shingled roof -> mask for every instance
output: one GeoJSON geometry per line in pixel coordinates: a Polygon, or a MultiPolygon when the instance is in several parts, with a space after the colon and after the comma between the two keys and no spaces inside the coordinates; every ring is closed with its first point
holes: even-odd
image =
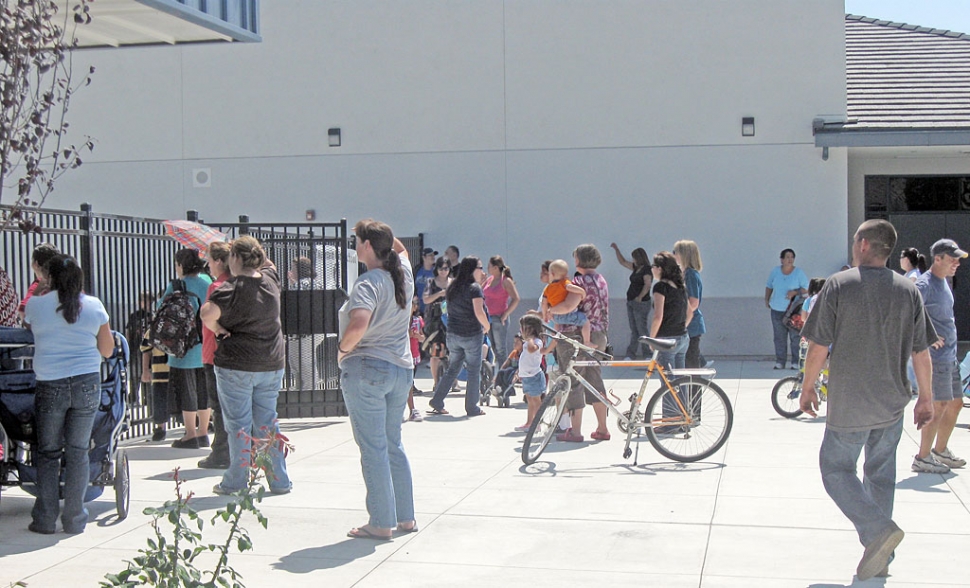
{"type": "Polygon", "coordinates": [[[847,113],[851,128],[920,129],[970,127],[970,35],[954,32],[880,20],[854,15],[845,15],[847,91],[847,113]]]}

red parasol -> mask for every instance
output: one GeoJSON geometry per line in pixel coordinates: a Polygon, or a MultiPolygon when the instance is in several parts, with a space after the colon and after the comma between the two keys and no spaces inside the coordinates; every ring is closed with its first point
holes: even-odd
{"type": "Polygon", "coordinates": [[[198,250],[204,256],[206,252],[208,245],[214,242],[228,240],[228,236],[221,232],[208,226],[195,222],[184,220],[167,220],[163,222],[167,234],[172,237],[181,244],[189,248],[198,250]]]}

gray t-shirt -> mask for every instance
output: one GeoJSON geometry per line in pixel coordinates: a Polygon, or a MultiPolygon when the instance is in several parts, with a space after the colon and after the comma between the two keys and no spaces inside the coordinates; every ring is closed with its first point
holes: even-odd
{"type": "Polygon", "coordinates": [[[929,271],[921,275],[916,282],[916,286],[920,292],[926,312],[930,319],[937,335],[944,338],[944,346],[939,349],[931,348],[930,352],[933,362],[953,363],[957,362],[957,330],[955,324],[953,307],[954,301],[952,292],[946,280],[935,276],[929,271]]]}
{"type": "Polygon", "coordinates": [[[352,288],[348,299],[341,308],[339,314],[340,338],[342,339],[350,319],[351,311],[358,308],[366,308],[372,313],[369,325],[363,337],[348,357],[359,356],[374,357],[408,369],[414,368],[408,332],[411,318],[411,302],[414,291],[414,283],[411,266],[402,262],[402,269],[404,273],[406,305],[402,309],[395,301],[395,288],[390,273],[380,268],[370,270],[359,276],[352,288]]]}
{"type": "Polygon", "coordinates": [[[826,426],[839,432],[854,432],[887,427],[898,421],[912,396],[905,376],[907,360],[912,354],[926,349],[930,342],[928,335],[933,330],[926,320],[921,297],[911,281],[885,267],[861,267],[842,271],[830,277],[823,288],[801,334],[817,344],[831,346],[826,426]]]}

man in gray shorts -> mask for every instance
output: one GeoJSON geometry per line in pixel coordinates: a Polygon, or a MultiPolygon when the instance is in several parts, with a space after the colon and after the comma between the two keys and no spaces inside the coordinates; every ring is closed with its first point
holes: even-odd
{"type": "Polygon", "coordinates": [[[896,230],[886,220],[870,220],[859,226],[852,243],[853,268],[835,274],[827,280],[801,333],[810,341],[799,408],[815,417],[819,400],[814,385],[831,347],[826,427],[818,458],[823,484],[830,497],[853,524],[865,549],[856,571],[860,581],[888,574],[889,562],[904,533],[893,521],[897,447],[902,433],[904,412],[912,397],[905,373],[906,360],[911,357],[921,391],[913,412],[918,429],[932,421],[931,368],[928,346],[936,337],[926,319],[921,297],[911,281],[887,268],[885,264],[896,242],[896,230]],[[865,447],[864,480],[859,480],[856,462],[865,447]]]}
{"type": "Polygon", "coordinates": [[[921,293],[926,311],[938,336],[938,340],[931,345],[930,351],[933,371],[932,386],[935,420],[922,429],[919,453],[915,456],[912,466],[914,472],[939,474],[949,472],[951,468],[961,468],[966,465],[966,460],[952,454],[947,445],[962,406],[962,385],[957,355],[957,331],[953,313],[954,297],[946,278],[954,276],[961,260],[969,255],[950,239],[941,239],[932,246],[933,263],[930,269],[917,279],[916,286],[921,293]]]}

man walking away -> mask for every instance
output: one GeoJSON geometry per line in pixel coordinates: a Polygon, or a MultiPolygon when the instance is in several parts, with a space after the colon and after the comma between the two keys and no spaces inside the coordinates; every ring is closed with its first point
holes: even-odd
{"type": "Polygon", "coordinates": [[[959,365],[957,361],[957,332],[953,311],[954,297],[946,278],[954,276],[962,258],[966,258],[968,254],[959,248],[955,241],[948,239],[941,239],[932,246],[933,263],[931,268],[917,279],[916,285],[922,295],[924,306],[935,330],[939,337],[931,346],[930,353],[932,364],[932,394],[936,419],[922,430],[919,452],[914,459],[912,466],[913,472],[942,474],[949,472],[951,468],[960,468],[966,465],[966,460],[953,455],[947,446],[962,406],[962,385],[959,365]]]}
{"type": "Polygon", "coordinates": [[[902,431],[904,410],[912,396],[905,375],[907,360],[911,355],[920,391],[915,407],[915,421],[918,429],[932,421],[931,368],[928,345],[936,336],[925,317],[922,300],[913,282],[885,267],[896,240],[896,230],[885,220],[870,220],[859,226],[852,243],[853,268],[838,273],[828,279],[801,334],[809,340],[800,409],[815,417],[819,401],[814,385],[831,346],[829,362],[828,413],[819,459],[823,484],[830,497],[853,524],[865,549],[856,571],[859,581],[888,574],[888,564],[905,533],[892,521],[896,472],[895,455],[902,431]],[[865,447],[864,480],[858,479],[856,464],[865,447]]]}

